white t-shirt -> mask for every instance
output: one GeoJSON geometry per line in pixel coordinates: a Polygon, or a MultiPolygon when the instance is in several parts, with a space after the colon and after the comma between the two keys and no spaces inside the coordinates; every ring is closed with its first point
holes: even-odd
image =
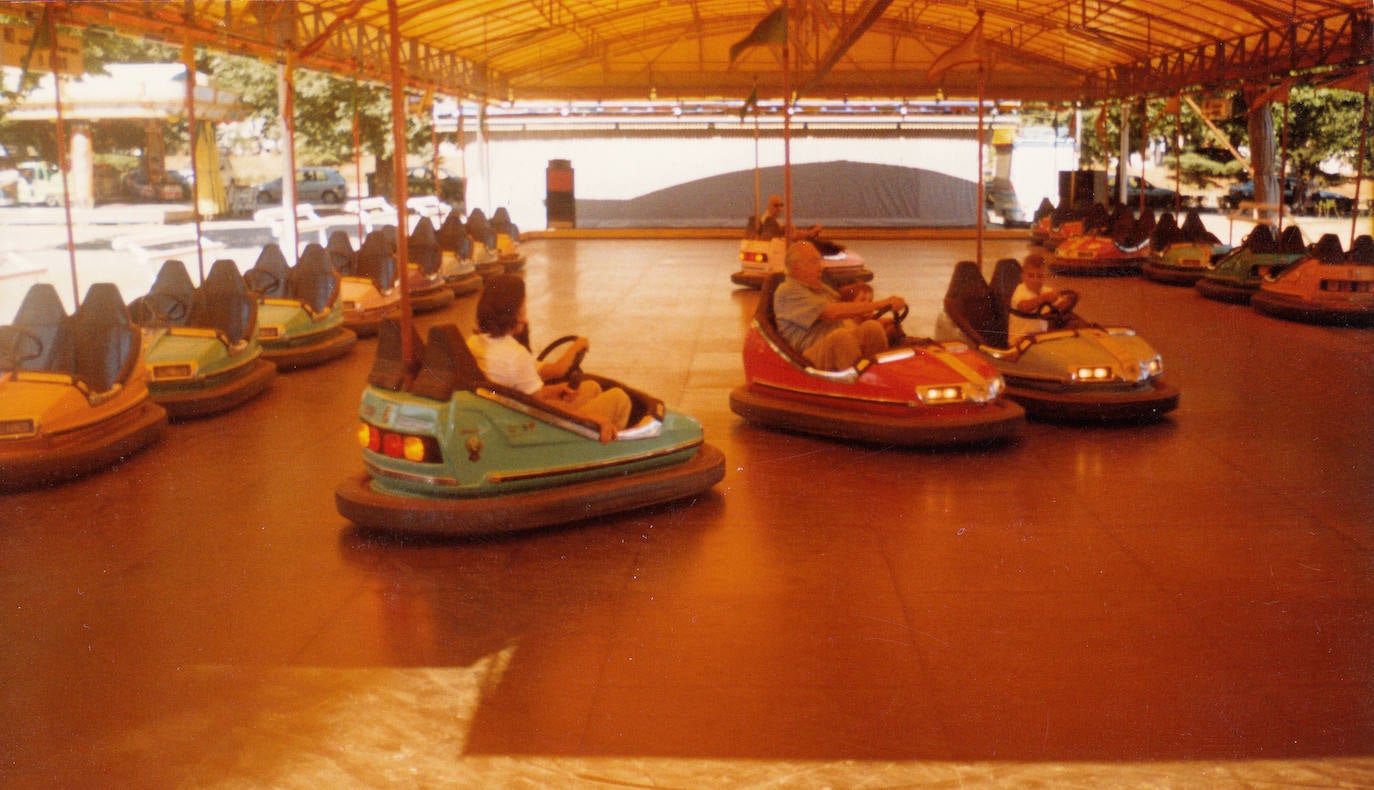
{"type": "MultiPolygon", "coordinates": [[[[1048,331],[1048,321],[1042,318],[1026,318],[1011,312],[1009,316],[1008,333],[1008,345],[1014,345],[1025,335],[1048,331]]],[[[1040,295],[1032,291],[1022,282],[1016,288],[1010,300],[1010,309],[1015,310],[1017,305],[1024,301],[1036,298],[1040,295]]]]}
{"type": "Polygon", "coordinates": [[[535,394],[544,384],[539,375],[537,361],[531,352],[512,336],[498,337],[477,333],[468,337],[467,344],[478,365],[489,379],[496,383],[511,387],[526,394],[535,394]]]}

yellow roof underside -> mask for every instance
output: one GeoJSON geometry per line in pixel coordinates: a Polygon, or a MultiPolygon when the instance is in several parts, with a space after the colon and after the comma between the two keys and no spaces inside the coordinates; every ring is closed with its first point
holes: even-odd
{"type": "MultiPolygon", "coordinates": [[[[1371,61],[1371,8],[1368,0],[791,0],[789,24],[794,66],[789,73],[793,90],[811,98],[878,98],[969,97],[978,93],[978,67],[969,62],[933,79],[926,74],[936,58],[965,39],[983,19],[984,91],[988,98],[1035,100],[1091,100],[1278,78],[1289,70],[1345,70],[1371,61]]],[[[444,94],[495,99],[702,99],[742,97],[757,85],[761,97],[781,97],[784,75],[781,46],[748,48],[732,65],[729,49],[779,4],[776,0],[398,0],[394,4],[402,45],[399,52],[412,84],[432,86],[444,94]]],[[[388,0],[301,0],[293,3],[252,0],[173,2],[85,2],[54,5],[65,24],[100,24],[177,41],[188,35],[197,43],[284,61],[290,51],[301,66],[357,73],[369,79],[386,79],[389,49],[388,0]]],[[[34,3],[0,3],[7,12],[33,13],[34,3]]]]}

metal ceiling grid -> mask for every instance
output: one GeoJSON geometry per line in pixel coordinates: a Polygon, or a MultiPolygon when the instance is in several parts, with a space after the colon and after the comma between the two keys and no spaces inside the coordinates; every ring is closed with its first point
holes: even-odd
{"type": "MultiPolygon", "coordinates": [[[[1056,101],[1091,101],[1276,80],[1295,73],[1349,69],[1374,62],[1374,11],[1367,0],[791,0],[792,88],[803,96],[827,99],[969,97],[978,93],[977,68],[966,65],[930,79],[926,74],[937,57],[966,39],[982,19],[985,94],[990,98],[1056,101]]],[[[756,86],[761,96],[782,97],[784,81],[780,48],[764,46],[746,50],[732,64],[729,50],[777,5],[775,0],[396,0],[402,55],[410,84],[454,96],[504,100],[740,99],[756,86]]],[[[32,18],[36,8],[51,7],[65,24],[102,26],[285,62],[288,52],[296,64],[384,81],[390,42],[387,0],[196,0],[121,2],[53,0],[46,3],[0,3],[4,12],[32,18]]]]}

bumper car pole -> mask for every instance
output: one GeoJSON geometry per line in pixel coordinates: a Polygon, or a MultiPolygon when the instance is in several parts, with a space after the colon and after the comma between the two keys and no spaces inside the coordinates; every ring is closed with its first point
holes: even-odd
{"type": "Polygon", "coordinates": [[[400,274],[400,303],[401,355],[408,369],[415,360],[416,350],[412,347],[411,308],[409,289],[407,285],[408,259],[408,245],[407,188],[405,166],[406,154],[404,91],[405,81],[400,62],[400,36],[397,5],[397,0],[387,0],[389,32],[389,57],[391,82],[393,150],[393,174],[397,217],[396,252],[400,274]]]}

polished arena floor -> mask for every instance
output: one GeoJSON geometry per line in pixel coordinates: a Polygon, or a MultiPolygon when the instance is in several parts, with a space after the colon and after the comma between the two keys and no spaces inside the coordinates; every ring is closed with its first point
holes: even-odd
{"type": "MultiPolygon", "coordinates": [[[[1083,316],[1133,325],[1164,354],[1167,378],[1182,388],[1181,408],[1159,424],[1105,427],[1029,423],[1015,442],[982,450],[922,451],[845,444],[749,426],[729,412],[728,392],[743,381],[739,350],[757,295],[730,286],[736,243],[726,240],[541,240],[525,243],[535,344],[575,331],[593,340],[586,368],[633,383],[698,418],[728,459],[725,480],[700,499],[537,532],[466,541],[417,541],[358,530],[334,512],[333,486],[361,466],[352,428],[375,341],[324,367],[284,374],[255,402],[213,419],[171,425],[160,443],[107,471],[61,486],[0,497],[0,785],[7,787],[874,787],[879,786],[1354,787],[1374,785],[1374,331],[1291,324],[1136,278],[1054,280],[1081,291],[1083,316]]],[[[909,297],[912,333],[930,333],[953,262],[974,256],[972,241],[855,242],[876,274],[876,291],[909,297]]],[[[471,323],[473,296],[417,321],[471,323]]],[[[1023,240],[990,241],[984,259],[1025,254],[1023,240]]]]}

